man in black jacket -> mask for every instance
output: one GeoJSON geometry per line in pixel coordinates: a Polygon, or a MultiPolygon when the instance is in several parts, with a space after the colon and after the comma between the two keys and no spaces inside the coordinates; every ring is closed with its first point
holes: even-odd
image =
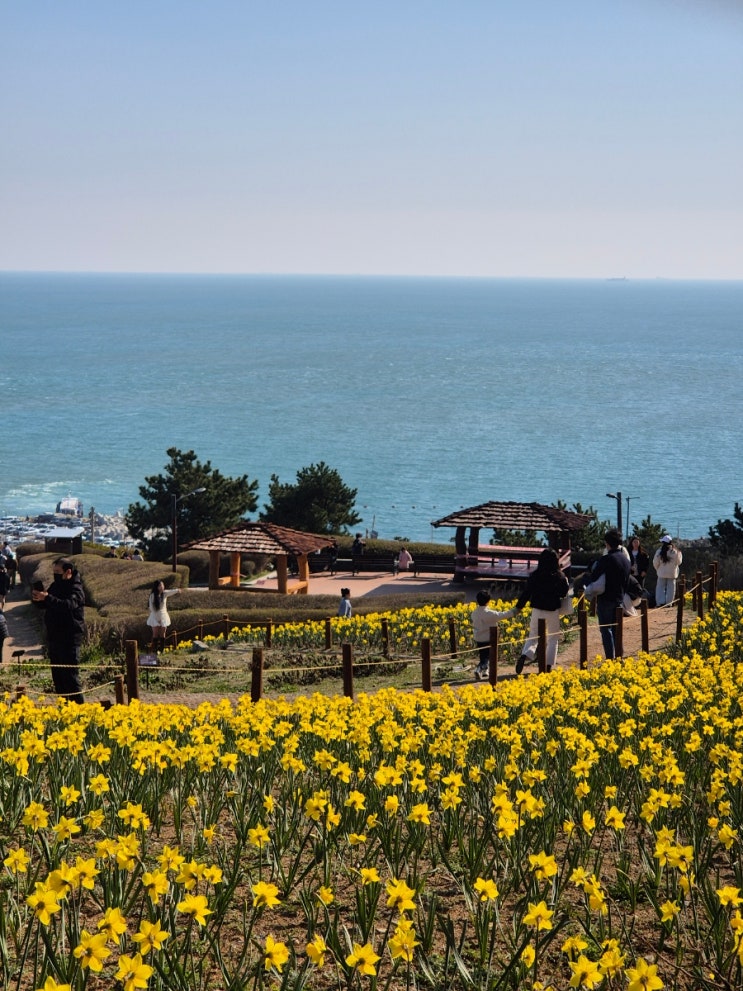
{"type": "Polygon", "coordinates": [[[80,703],[84,702],[79,672],[79,650],[85,635],[84,610],[85,597],[81,577],[68,558],[59,558],[53,562],[54,579],[48,590],[36,589],[32,590],[32,600],[45,611],[45,619],[47,634],[47,644],[51,665],[51,670],[56,692],[70,701],[80,703]]]}
{"type": "Polygon", "coordinates": [[[590,574],[590,584],[585,587],[585,595],[589,598],[596,596],[596,613],[600,628],[605,657],[612,660],[615,656],[616,609],[622,606],[630,572],[630,562],[627,553],[623,550],[621,536],[617,530],[609,529],[605,535],[606,553],[598,561],[590,574]]]}

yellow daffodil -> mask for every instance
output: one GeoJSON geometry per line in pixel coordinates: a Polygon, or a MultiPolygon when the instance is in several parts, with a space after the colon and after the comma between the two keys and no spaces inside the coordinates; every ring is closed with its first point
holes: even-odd
{"type": "Polygon", "coordinates": [[[154,970],[150,965],[143,963],[141,955],[138,953],[131,957],[123,954],[119,957],[116,978],[123,983],[124,991],[135,991],[135,989],[145,989],[154,970]]]}
{"type": "Polygon", "coordinates": [[[367,942],[363,947],[354,941],[352,953],[346,957],[345,961],[348,966],[355,969],[363,975],[376,976],[376,969],[375,964],[379,961],[380,957],[375,953],[371,944],[367,942]]]}
{"type": "Polygon", "coordinates": [[[253,887],[253,907],[258,908],[272,908],[279,904],[280,900],[278,896],[279,890],[277,886],[269,882],[257,882],[253,887]]]}
{"type": "Polygon", "coordinates": [[[287,962],[289,958],[289,951],[287,947],[283,942],[275,941],[272,936],[267,934],[264,947],[264,970],[274,969],[280,973],[287,962]]]}

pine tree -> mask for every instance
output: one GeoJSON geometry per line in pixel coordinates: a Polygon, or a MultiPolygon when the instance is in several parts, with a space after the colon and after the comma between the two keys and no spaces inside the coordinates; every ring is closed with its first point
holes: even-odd
{"type": "Polygon", "coordinates": [[[733,556],[743,554],[743,508],[736,502],[734,508],[734,521],[728,518],[724,520],[719,519],[716,525],[709,529],[710,543],[724,556],[733,556]]]}
{"type": "Polygon", "coordinates": [[[281,483],[277,475],[272,475],[269,490],[269,501],[260,517],[264,520],[295,529],[318,534],[340,534],[360,522],[361,517],[355,512],[355,502],[357,491],[346,486],[338,472],[322,462],[301,468],[297,473],[296,483],[281,483]]]}
{"type": "Polygon", "coordinates": [[[247,512],[254,512],[257,507],[257,481],[249,481],[247,475],[231,478],[223,475],[207,461],[201,464],[194,451],[183,452],[176,448],[171,448],[166,451],[169,460],[163,473],[145,478],[145,484],[139,487],[139,493],[143,501],[129,505],[125,518],[128,528],[133,538],[144,546],[150,558],[165,559],[170,551],[170,539],[175,497],[177,513],[178,542],[180,546],[237,525],[247,512]]]}

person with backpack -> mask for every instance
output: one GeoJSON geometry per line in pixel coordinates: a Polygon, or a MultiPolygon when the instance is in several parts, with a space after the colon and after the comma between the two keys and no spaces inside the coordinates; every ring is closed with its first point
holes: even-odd
{"type": "Polygon", "coordinates": [[[622,544],[621,534],[616,529],[609,529],[604,536],[606,552],[596,563],[591,571],[589,584],[585,586],[584,593],[587,598],[596,598],[596,609],[605,657],[609,659],[615,658],[616,609],[623,606],[631,568],[629,557],[622,544]]]}

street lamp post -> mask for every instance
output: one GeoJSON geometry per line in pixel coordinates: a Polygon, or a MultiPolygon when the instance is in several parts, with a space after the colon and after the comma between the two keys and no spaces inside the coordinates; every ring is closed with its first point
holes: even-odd
{"type": "Polygon", "coordinates": [[[606,496],[615,500],[617,505],[617,529],[621,537],[623,532],[622,513],[622,495],[620,491],[616,493],[606,493],[606,496]]]}
{"type": "Polygon", "coordinates": [[[625,497],[626,503],[626,533],[625,540],[628,541],[629,539],[630,517],[630,501],[632,497],[627,496],[625,497]]]}
{"type": "Polygon", "coordinates": [[[179,502],[196,494],[203,493],[206,489],[203,487],[199,487],[181,496],[177,496],[174,492],[171,497],[171,525],[172,547],[172,571],[176,573],[177,567],[177,555],[178,551],[177,536],[177,507],[179,502]]]}

